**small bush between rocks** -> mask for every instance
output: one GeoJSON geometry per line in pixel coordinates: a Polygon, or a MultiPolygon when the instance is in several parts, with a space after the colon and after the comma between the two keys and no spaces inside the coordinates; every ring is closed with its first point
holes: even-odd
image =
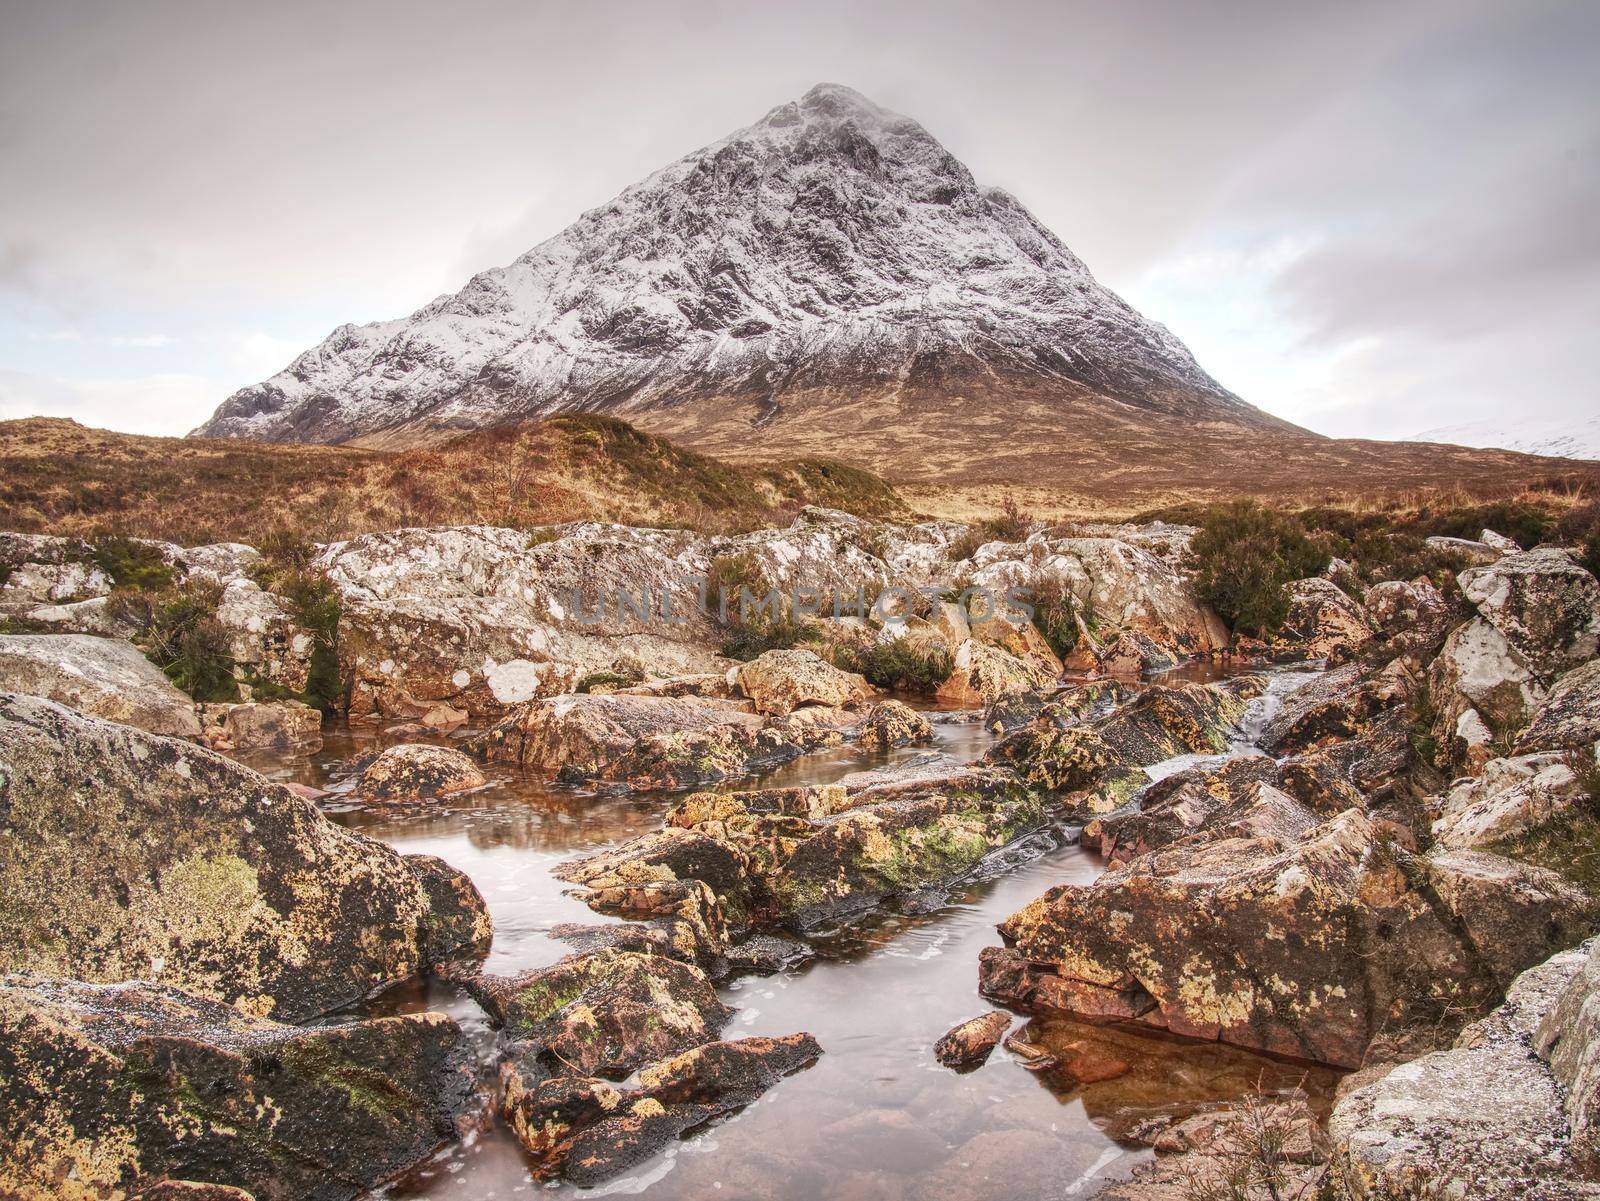
{"type": "Polygon", "coordinates": [[[841,646],[834,651],[834,664],[842,669],[859,673],[874,685],[881,688],[932,694],[948,679],[954,670],[954,656],[940,645],[915,645],[910,638],[896,638],[859,649],[841,646]]]}
{"type": "Polygon", "coordinates": [[[1078,603],[1071,591],[1061,579],[1048,576],[1032,590],[1033,624],[1058,656],[1065,657],[1074,650],[1081,636],[1078,603]]]}
{"type": "Polygon", "coordinates": [[[1264,635],[1277,629],[1288,612],[1287,583],[1317,574],[1329,562],[1329,551],[1313,542],[1295,519],[1252,500],[1241,500],[1211,507],[1207,512],[1191,545],[1195,573],[1195,590],[1234,630],[1264,635]]]}
{"type": "Polygon", "coordinates": [[[343,610],[336,587],[326,573],[315,567],[316,546],[292,532],[276,531],[264,538],[260,549],[264,559],[254,573],[258,585],[280,597],[297,623],[312,636],[313,642],[305,690],[299,693],[261,680],[252,681],[252,690],[263,699],[298,699],[328,714],[343,703],[347,689],[341,674],[338,655],[338,632],[343,610]]]}
{"type": "Polygon", "coordinates": [[[192,579],[160,591],[119,590],[111,595],[111,610],[116,619],[134,627],[134,643],[181,689],[200,703],[236,701],[239,697],[228,633],[215,616],[223,589],[210,580],[192,579]]]}
{"type": "Polygon", "coordinates": [[[1004,501],[1001,512],[996,516],[975,523],[951,544],[947,551],[947,557],[953,562],[969,558],[981,546],[991,541],[1023,542],[1032,531],[1034,520],[1031,515],[1022,511],[1013,497],[1008,496],[1004,501]]]}
{"type": "Polygon", "coordinates": [[[112,581],[116,589],[157,590],[170,586],[176,578],[176,572],[156,547],[123,536],[105,535],[94,540],[91,550],[92,560],[112,581]]]}
{"type": "Polygon", "coordinates": [[[1559,541],[1577,546],[1579,562],[1593,574],[1600,576],[1600,502],[1591,502],[1572,508],[1555,527],[1554,535],[1559,541]]]}

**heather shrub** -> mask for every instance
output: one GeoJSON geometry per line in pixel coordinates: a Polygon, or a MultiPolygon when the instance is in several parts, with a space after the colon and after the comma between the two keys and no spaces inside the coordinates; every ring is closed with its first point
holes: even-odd
{"type": "Polygon", "coordinates": [[[1267,633],[1280,627],[1289,607],[1286,583],[1314,575],[1327,565],[1329,554],[1325,547],[1313,541],[1295,519],[1250,499],[1212,506],[1205,514],[1191,545],[1197,595],[1212,605],[1232,629],[1253,633],[1267,633]]]}

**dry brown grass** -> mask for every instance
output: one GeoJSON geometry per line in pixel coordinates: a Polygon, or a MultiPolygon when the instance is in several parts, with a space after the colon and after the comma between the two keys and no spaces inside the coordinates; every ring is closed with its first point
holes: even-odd
{"type": "Polygon", "coordinates": [[[255,544],[274,531],[324,541],[400,526],[479,523],[528,527],[591,519],[722,532],[786,523],[807,503],[876,516],[905,515],[905,506],[895,492],[875,476],[829,460],[797,458],[762,467],[733,465],[684,449],[611,418],[573,416],[507,429],[474,432],[436,446],[396,451],[199,439],[153,438],[88,429],[68,420],[35,418],[0,423],[0,529],[72,535],[112,533],[193,544],[229,540],[255,544]]]}

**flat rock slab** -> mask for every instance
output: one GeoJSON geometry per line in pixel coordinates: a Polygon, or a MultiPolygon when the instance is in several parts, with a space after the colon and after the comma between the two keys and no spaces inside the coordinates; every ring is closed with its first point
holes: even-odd
{"type": "Polygon", "coordinates": [[[201,730],[193,701],[177,687],[130,642],[81,634],[46,634],[42,635],[0,635],[0,690],[43,697],[92,715],[132,725],[152,733],[198,739],[201,730]]]}

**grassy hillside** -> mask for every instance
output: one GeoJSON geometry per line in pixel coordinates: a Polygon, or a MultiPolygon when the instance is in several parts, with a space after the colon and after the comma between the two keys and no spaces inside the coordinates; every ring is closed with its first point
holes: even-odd
{"type": "Polygon", "coordinates": [[[473,523],[532,526],[587,519],[729,531],[786,523],[804,504],[817,504],[871,516],[904,515],[906,507],[892,488],[870,473],[826,459],[785,460],[767,466],[731,465],[675,445],[611,417],[562,416],[522,427],[468,433],[442,445],[399,451],[199,439],[153,438],[89,429],[65,419],[37,418],[0,422],[0,529],[77,535],[106,532],[194,544],[225,539],[258,543],[268,531],[285,530],[321,541],[405,525],[473,523]]]}

